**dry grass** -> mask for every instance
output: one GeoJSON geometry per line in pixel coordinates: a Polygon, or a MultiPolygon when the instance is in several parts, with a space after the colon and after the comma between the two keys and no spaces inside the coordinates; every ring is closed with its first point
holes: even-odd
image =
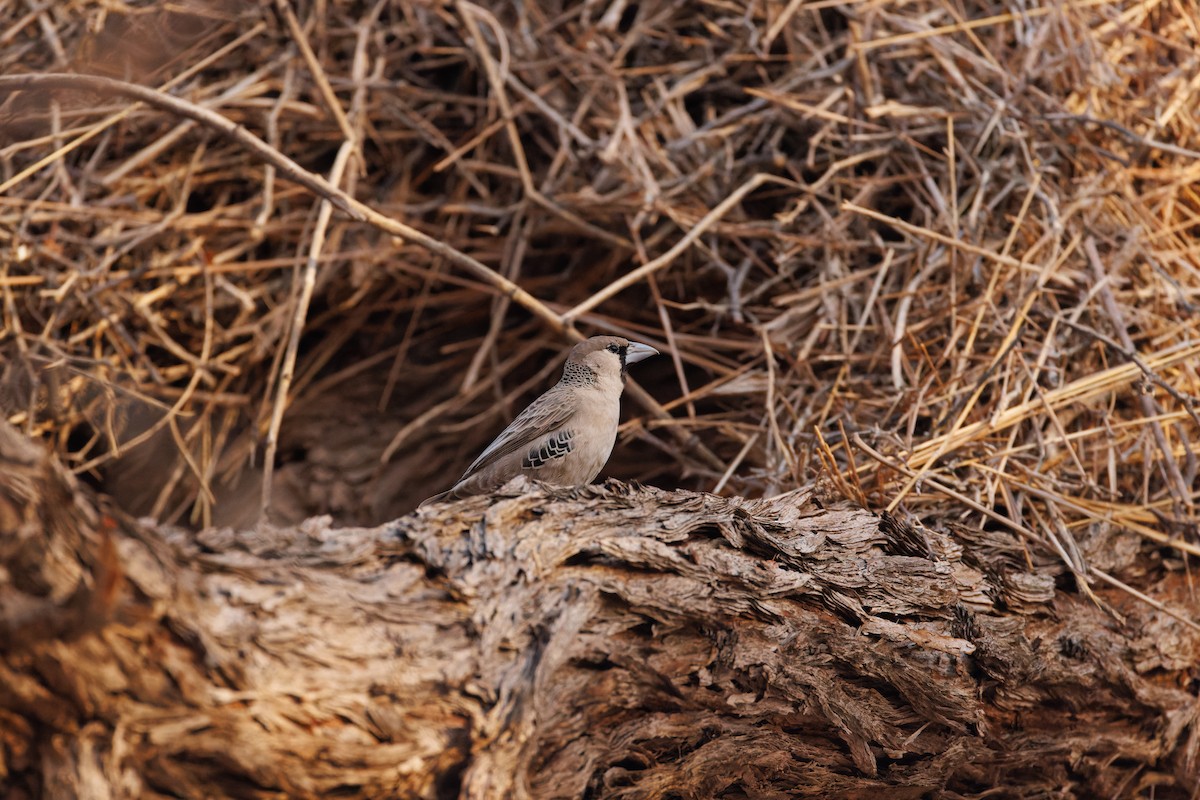
{"type": "Polygon", "coordinates": [[[635,399],[642,478],[747,496],[781,493],[822,475],[838,493],[939,526],[1006,525],[1061,561],[1084,589],[1095,581],[1143,587],[1197,553],[1197,396],[1200,392],[1200,119],[1200,7],[1194,2],[914,2],[499,4],[280,2],[255,8],[219,1],[132,6],[77,0],[4,5],[0,166],[3,405],[8,419],[52,444],[76,471],[99,478],[145,443],[170,435],[173,456],[145,476],[155,515],[208,523],[221,490],[276,462],[294,410],[374,381],[388,427],[370,438],[401,472],[374,472],[410,505],[442,485],[556,367],[535,369],[581,330],[625,333],[672,353],[635,399]],[[127,78],[153,90],[133,97],[101,83],[64,79],[11,93],[20,76],[53,71],[127,78]]]}

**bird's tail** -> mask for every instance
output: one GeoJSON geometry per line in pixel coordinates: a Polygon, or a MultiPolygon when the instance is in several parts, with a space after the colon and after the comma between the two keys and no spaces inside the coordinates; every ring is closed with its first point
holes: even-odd
{"type": "Polygon", "coordinates": [[[421,502],[417,507],[418,509],[450,499],[454,499],[453,489],[450,489],[432,496],[421,502]]]}

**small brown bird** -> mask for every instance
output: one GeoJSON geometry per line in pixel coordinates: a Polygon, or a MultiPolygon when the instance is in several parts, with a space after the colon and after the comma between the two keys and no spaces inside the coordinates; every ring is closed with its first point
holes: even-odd
{"type": "Polygon", "coordinates": [[[445,499],[466,497],[493,491],[520,474],[551,485],[574,486],[588,483],[594,479],[607,461],[614,445],[627,366],[657,354],[655,348],[614,336],[594,336],[576,345],[568,356],[561,380],[522,411],[476,459],[452,488],[424,501],[422,506],[445,499]]]}

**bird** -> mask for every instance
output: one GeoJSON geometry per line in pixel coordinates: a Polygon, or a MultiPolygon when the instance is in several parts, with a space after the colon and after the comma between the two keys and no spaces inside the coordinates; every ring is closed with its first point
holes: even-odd
{"type": "Polygon", "coordinates": [[[576,486],[590,483],[605,465],[614,447],[627,366],[658,354],[656,348],[616,336],[594,336],[575,345],[568,354],[560,381],[527,406],[479,455],[451,488],[424,501],[420,507],[440,501],[490,493],[520,474],[553,486],[576,486]]]}

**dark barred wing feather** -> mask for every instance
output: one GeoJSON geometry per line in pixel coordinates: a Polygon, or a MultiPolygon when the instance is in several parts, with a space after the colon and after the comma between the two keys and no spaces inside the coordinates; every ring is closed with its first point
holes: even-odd
{"type": "Polygon", "coordinates": [[[538,446],[530,449],[523,459],[521,465],[523,469],[538,469],[550,461],[566,456],[572,449],[572,442],[574,438],[574,430],[564,429],[550,436],[538,446]]]}

